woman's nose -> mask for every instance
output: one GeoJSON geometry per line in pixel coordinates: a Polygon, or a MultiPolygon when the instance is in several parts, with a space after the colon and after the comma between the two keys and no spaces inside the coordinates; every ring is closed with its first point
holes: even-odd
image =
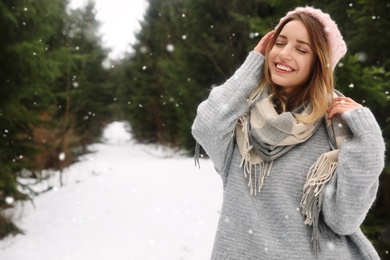
{"type": "Polygon", "coordinates": [[[282,60],[291,60],[292,58],[291,53],[291,49],[287,46],[286,46],[280,51],[279,55],[282,60]]]}

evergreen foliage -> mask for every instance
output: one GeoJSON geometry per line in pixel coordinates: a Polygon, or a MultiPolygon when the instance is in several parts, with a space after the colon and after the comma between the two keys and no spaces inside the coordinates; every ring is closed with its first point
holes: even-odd
{"type": "MultiPolygon", "coordinates": [[[[47,46],[45,41],[51,36],[55,22],[63,16],[64,12],[52,12],[65,4],[59,1],[42,0],[39,5],[28,1],[0,1],[0,15],[1,31],[0,46],[1,50],[0,57],[0,130],[1,134],[0,141],[0,210],[6,209],[12,205],[13,201],[26,199],[28,197],[18,189],[17,178],[22,169],[28,168],[35,169],[30,160],[38,150],[33,141],[33,129],[40,121],[39,114],[50,108],[48,104],[54,99],[49,89],[50,84],[60,73],[55,61],[50,58],[50,53],[46,50],[47,46]]],[[[18,229],[3,216],[0,212],[0,238],[8,233],[18,232],[18,229]]]]}
{"type": "Polygon", "coordinates": [[[205,97],[212,87],[223,82],[239,65],[246,56],[250,43],[254,44],[256,40],[250,38],[251,32],[248,24],[241,16],[266,17],[268,14],[268,6],[262,1],[254,1],[244,4],[239,1],[217,2],[200,1],[150,1],[140,33],[137,35],[138,43],[134,45],[135,52],[130,59],[129,66],[127,95],[131,99],[126,113],[131,124],[134,135],[140,140],[148,142],[158,142],[186,148],[190,150],[195,144],[190,133],[190,127],[196,112],[196,107],[205,97]]]}
{"type": "Polygon", "coordinates": [[[0,1],[0,31],[1,35],[0,44],[2,51],[0,55],[0,135],[0,239],[10,233],[22,233],[4,213],[6,209],[12,207],[19,200],[31,199],[36,193],[30,186],[21,180],[26,177],[39,179],[43,169],[61,170],[76,159],[79,154],[85,150],[86,145],[97,140],[105,123],[112,119],[112,113],[108,105],[113,102],[112,85],[107,83],[108,71],[101,67],[107,53],[101,46],[100,37],[97,33],[98,24],[95,18],[93,2],[89,2],[83,10],[67,10],[67,0],[44,0],[36,1],[18,0],[18,1],[0,1]]]}

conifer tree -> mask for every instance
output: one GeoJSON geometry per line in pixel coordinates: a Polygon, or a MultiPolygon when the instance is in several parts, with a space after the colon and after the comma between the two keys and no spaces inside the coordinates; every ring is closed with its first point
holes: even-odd
{"type": "Polygon", "coordinates": [[[131,62],[129,66],[127,75],[128,79],[126,107],[128,118],[131,124],[134,137],[141,141],[148,142],[163,142],[161,135],[165,120],[163,112],[167,103],[163,101],[166,87],[162,82],[164,77],[165,72],[161,65],[160,61],[169,55],[170,41],[174,34],[173,28],[170,16],[171,1],[149,0],[149,6],[142,24],[142,30],[137,36],[138,43],[134,47],[135,54],[130,58],[131,62]]]}
{"type": "Polygon", "coordinates": [[[75,161],[79,155],[86,152],[87,145],[98,140],[104,125],[112,119],[109,105],[114,101],[111,92],[112,85],[107,83],[108,71],[102,67],[108,51],[102,48],[98,32],[99,24],[95,18],[94,2],[90,1],[84,8],[69,11],[61,23],[57,25],[56,34],[50,41],[50,45],[64,55],[55,56],[62,72],[51,85],[51,90],[55,98],[53,104],[56,108],[49,113],[46,120],[52,123],[48,127],[41,130],[45,135],[48,144],[45,148],[45,152],[42,156],[42,168],[60,170],[62,179],[62,170],[75,161]]]}
{"type": "Polygon", "coordinates": [[[77,155],[76,148],[84,147],[98,138],[105,123],[111,120],[111,112],[108,106],[113,102],[112,85],[107,84],[106,79],[108,71],[101,67],[107,53],[101,46],[100,37],[97,33],[98,24],[95,18],[93,2],[89,2],[85,9],[66,12],[67,0],[43,0],[41,1],[0,1],[0,32],[3,36],[0,40],[1,51],[0,56],[1,65],[0,75],[0,238],[10,233],[21,232],[2,212],[7,208],[13,206],[17,200],[31,199],[36,192],[29,186],[18,180],[28,177],[40,178],[40,171],[49,168],[61,170],[73,162],[77,155]]]}
{"type": "Polygon", "coordinates": [[[37,144],[33,142],[33,128],[40,123],[40,116],[43,111],[50,109],[50,104],[53,99],[49,86],[60,73],[57,62],[51,57],[52,53],[48,48],[47,41],[53,35],[54,25],[65,16],[65,2],[58,0],[43,0],[38,2],[24,1],[0,1],[0,32],[2,36],[0,40],[0,87],[0,130],[1,134],[0,143],[0,238],[11,232],[20,231],[1,213],[4,209],[11,207],[15,201],[28,198],[29,197],[18,188],[18,178],[22,177],[22,170],[28,168],[34,171],[33,159],[37,151],[37,144]]]}
{"type": "Polygon", "coordinates": [[[101,37],[98,32],[100,24],[95,17],[96,13],[94,3],[90,2],[82,9],[74,10],[70,15],[72,19],[69,30],[70,37],[68,45],[72,52],[74,59],[73,65],[69,70],[69,74],[65,75],[67,87],[70,87],[69,92],[71,99],[68,112],[74,114],[75,133],[80,137],[81,144],[89,144],[95,141],[101,135],[101,131],[104,123],[109,121],[111,117],[111,113],[108,106],[115,101],[115,97],[111,92],[112,85],[107,84],[108,70],[103,67],[108,51],[102,48],[101,37]]]}
{"type": "Polygon", "coordinates": [[[241,64],[258,39],[256,39],[257,32],[251,30],[248,17],[260,17],[265,18],[270,15],[269,6],[262,1],[254,1],[243,3],[239,1],[216,1],[212,2],[200,0],[201,1],[184,1],[185,19],[177,22],[180,33],[186,36],[186,40],[179,43],[177,47],[178,51],[176,59],[171,62],[172,72],[176,70],[181,78],[173,79],[170,90],[181,94],[181,107],[177,110],[179,120],[177,126],[181,145],[189,150],[195,145],[192,137],[190,128],[196,113],[196,108],[201,101],[205,99],[211,88],[224,82],[241,64]]]}
{"type": "Polygon", "coordinates": [[[239,18],[237,14],[252,16],[268,16],[268,6],[261,1],[255,1],[251,4],[242,5],[237,1],[226,2],[222,1],[168,1],[154,0],[149,2],[149,8],[145,16],[141,31],[138,36],[138,43],[134,45],[135,52],[130,60],[128,93],[129,99],[128,113],[134,135],[141,140],[173,144],[188,148],[193,147],[194,141],[191,136],[190,129],[198,103],[204,98],[213,85],[222,83],[237,67],[247,54],[249,43],[254,41],[247,21],[239,18]]]}

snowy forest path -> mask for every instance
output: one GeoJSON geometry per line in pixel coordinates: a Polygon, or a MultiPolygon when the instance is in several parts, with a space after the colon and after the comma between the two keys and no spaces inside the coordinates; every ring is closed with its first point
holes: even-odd
{"type": "Polygon", "coordinates": [[[38,196],[34,200],[35,207],[30,203],[25,203],[23,207],[19,206],[13,213],[16,223],[25,231],[25,235],[10,236],[0,242],[0,260],[49,259],[136,259],[207,259],[211,252],[222,196],[222,185],[219,177],[214,171],[212,164],[209,160],[203,160],[201,171],[196,167],[192,158],[183,157],[171,150],[153,145],[144,145],[135,143],[126,131],[126,125],[121,122],[114,122],[105,129],[102,143],[91,146],[93,152],[82,157],[81,161],[68,168],[64,173],[65,186],[59,188],[55,180],[47,180],[55,188],[38,196]]]}

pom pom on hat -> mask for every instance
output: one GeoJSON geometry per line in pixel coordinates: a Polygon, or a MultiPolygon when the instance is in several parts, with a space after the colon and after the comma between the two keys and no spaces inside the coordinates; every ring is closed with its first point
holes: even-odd
{"type": "Polygon", "coordinates": [[[297,7],[296,9],[291,11],[287,13],[285,17],[281,18],[280,23],[275,27],[277,28],[291,15],[303,13],[309,15],[317,20],[323,25],[325,33],[326,33],[330,49],[331,57],[332,68],[334,69],[341,58],[345,55],[347,51],[347,47],[345,42],[338,28],[336,23],[332,20],[329,14],[323,12],[319,9],[311,7],[297,7]]]}

